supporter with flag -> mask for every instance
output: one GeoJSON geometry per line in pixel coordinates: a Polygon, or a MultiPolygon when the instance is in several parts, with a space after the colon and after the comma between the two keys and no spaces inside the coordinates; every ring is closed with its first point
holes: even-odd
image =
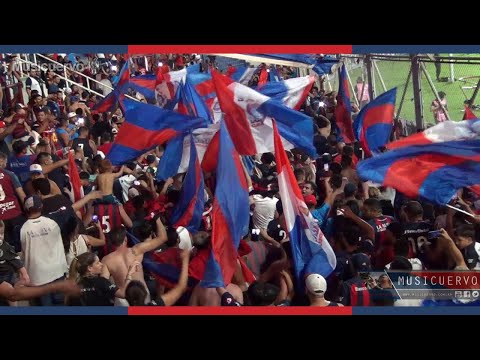
{"type": "Polygon", "coordinates": [[[388,143],[393,127],[393,120],[396,97],[396,87],[382,94],[364,106],[355,119],[354,126],[355,135],[366,155],[370,157],[377,152],[388,143]]]}
{"type": "Polygon", "coordinates": [[[128,99],[125,100],[126,114],[125,119],[107,157],[114,165],[118,165],[134,159],[156,146],[160,145],[180,134],[196,128],[208,126],[205,119],[189,117],[172,111],[162,109],[158,107],[128,99]]]}
{"type": "Polygon", "coordinates": [[[301,191],[297,183],[284,149],[275,123],[273,123],[276,164],[277,168],[280,193],[287,231],[289,234],[292,253],[295,269],[295,276],[297,280],[297,285],[304,284],[304,277],[310,273],[315,273],[326,277],[332,273],[336,266],[336,258],[333,250],[317,224],[314,220],[306,205],[301,191]]]}

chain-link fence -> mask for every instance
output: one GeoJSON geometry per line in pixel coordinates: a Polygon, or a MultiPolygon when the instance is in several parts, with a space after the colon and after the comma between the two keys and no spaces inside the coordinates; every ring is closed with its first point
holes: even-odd
{"type": "MultiPolygon", "coordinates": [[[[407,54],[374,54],[370,55],[347,55],[341,56],[348,70],[351,97],[351,101],[361,105],[361,89],[368,94],[369,87],[373,92],[373,98],[397,86],[396,112],[397,117],[414,124],[420,115],[416,113],[421,110],[425,127],[436,123],[438,114],[433,111],[432,104],[438,97],[446,111],[445,118],[456,121],[462,120],[464,113],[464,104],[470,102],[472,111],[480,110],[480,95],[476,96],[480,83],[480,54],[422,54],[415,58],[418,62],[417,72],[412,71],[412,57],[407,54]],[[419,92],[414,91],[413,83],[415,74],[418,74],[420,90],[419,92]],[[415,100],[416,96],[420,104],[419,109],[415,109],[415,100]],[[369,81],[369,70],[371,75],[371,81],[369,81]]],[[[338,73],[325,77],[324,87],[326,91],[338,90],[338,73]]],[[[369,97],[364,94],[364,99],[369,97]]]]}

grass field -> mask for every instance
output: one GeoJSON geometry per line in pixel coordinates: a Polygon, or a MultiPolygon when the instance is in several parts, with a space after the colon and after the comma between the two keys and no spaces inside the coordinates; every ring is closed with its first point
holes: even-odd
{"type": "MultiPolygon", "coordinates": [[[[449,113],[451,120],[461,120],[463,116],[463,104],[466,98],[470,98],[477,83],[480,78],[480,64],[454,64],[453,67],[455,81],[453,83],[449,82],[440,82],[436,81],[435,68],[435,63],[425,63],[426,68],[432,80],[437,91],[442,91],[446,93],[449,113]],[[471,76],[475,77],[464,82],[457,79],[471,76]],[[464,89],[462,92],[462,87],[470,87],[470,89],[464,89]]],[[[396,106],[397,112],[401,99],[410,68],[410,62],[377,61],[377,65],[385,83],[387,90],[397,86],[397,102],[396,106]]],[[[422,72],[422,85],[424,118],[426,123],[434,123],[433,113],[430,110],[430,106],[435,97],[433,92],[424,74],[422,72]]],[[[411,79],[410,79],[400,116],[406,119],[415,121],[415,116],[413,96],[413,88],[411,79]]],[[[441,64],[441,78],[450,78],[450,64],[441,64]]],[[[375,86],[377,94],[382,94],[384,90],[379,77],[375,71],[375,86]]],[[[363,71],[359,68],[350,71],[350,76],[354,84],[361,71],[363,71]]],[[[470,57],[480,57],[480,54],[455,54],[455,56],[470,57]]],[[[480,93],[476,100],[476,104],[480,104],[480,93]]],[[[332,84],[336,90],[339,83],[335,80],[335,85],[332,84]]],[[[448,56],[448,54],[440,54],[443,56],[448,56]]]]}

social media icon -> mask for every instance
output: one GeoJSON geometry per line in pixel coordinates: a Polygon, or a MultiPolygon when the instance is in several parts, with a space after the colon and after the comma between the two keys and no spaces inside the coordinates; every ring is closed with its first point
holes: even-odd
{"type": "Polygon", "coordinates": [[[461,298],[462,296],[462,291],[455,291],[455,298],[461,298]]]}
{"type": "Polygon", "coordinates": [[[475,298],[479,297],[480,296],[480,292],[475,290],[476,291],[472,291],[472,297],[475,298]]]}
{"type": "Polygon", "coordinates": [[[463,297],[466,298],[470,298],[471,294],[471,292],[469,291],[464,291],[463,293],[463,297]]]}

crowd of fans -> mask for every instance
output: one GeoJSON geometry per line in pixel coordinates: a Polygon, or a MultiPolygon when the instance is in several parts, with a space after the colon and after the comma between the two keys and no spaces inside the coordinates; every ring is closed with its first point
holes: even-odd
{"type": "MultiPolygon", "coordinates": [[[[155,176],[163,151],[162,145],[119,168],[114,168],[106,157],[124,120],[121,109],[108,113],[97,113],[91,109],[101,99],[76,85],[68,85],[53,71],[39,72],[32,70],[25,82],[28,99],[3,108],[0,125],[0,301],[5,305],[17,305],[19,300],[29,300],[31,305],[182,305],[269,306],[305,305],[320,306],[365,305],[408,305],[395,297],[387,277],[369,282],[369,274],[374,271],[395,270],[430,270],[477,269],[480,265],[480,247],[477,242],[480,203],[476,194],[464,188],[451,203],[473,216],[406,197],[392,189],[360,180],[355,167],[364,155],[357,144],[346,144],[337,140],[335,120],[336,92],[325,93],[322,87],[314,86],[301,110],[311,116],[315,132],[314,143],[320,158],[314,159],[296,149],[287,152],[294,173],[309,209],[335,251],[338,267],[326,279],[319,274],[309,274],[299,283],[293,276],[290,244],[283,217],[274,154],[267,153],[251,157],[255,164],[252,176],[245,171],[250,188],[250,229],[241,242],[239,253],[256,280],[248,284],[239,269],[226,288],[203,288],[190,279],[200,280],[210,251],[212,201],[215,190],[215,173],[205,174],[205,209],[200,230],[194,233],[170,225],[170,216],[178,201],[185,174],[179,174],[165,181],[157,181],[155,176]],[[175,264],[179,271],[178,282],[171,283],[145,266],[146,259],[150,262],[175,264]],[[77,166],[84,197],[75,197],[68,166],[77,166]],[[442,229],[433,239],[429,235],[433,229],[442,229]]],[[[154,72],[159,65],[173,71],[198,62],[205,66],[214,64],[215,58],[202,58],[195,54],[170,54],[138,59],[131,63],[133,76],[154,72]]],[[[125,60],[123,56],[110,54],[105,57],[98,68],[85,75],[99,78],[103,84],[90,85],[98,94],[107,94],[125,60]]],[[[285,78],[295,75],[291,68],[278,67],[280,75],[285,78]]],[[[86,80],[72,72],[69,78],[86,87],[86,80]]],[[[66,57],[54,56],[58,62],[72,61],[66,57]]],[[[82,56],[77,61],[91,61],[92,56],[82,56]]],[[[359,112],[359,107],[352,106],[353,117],[359,112]]],[[[13,69],[7,76],[18,76],[13,69]]]]}

